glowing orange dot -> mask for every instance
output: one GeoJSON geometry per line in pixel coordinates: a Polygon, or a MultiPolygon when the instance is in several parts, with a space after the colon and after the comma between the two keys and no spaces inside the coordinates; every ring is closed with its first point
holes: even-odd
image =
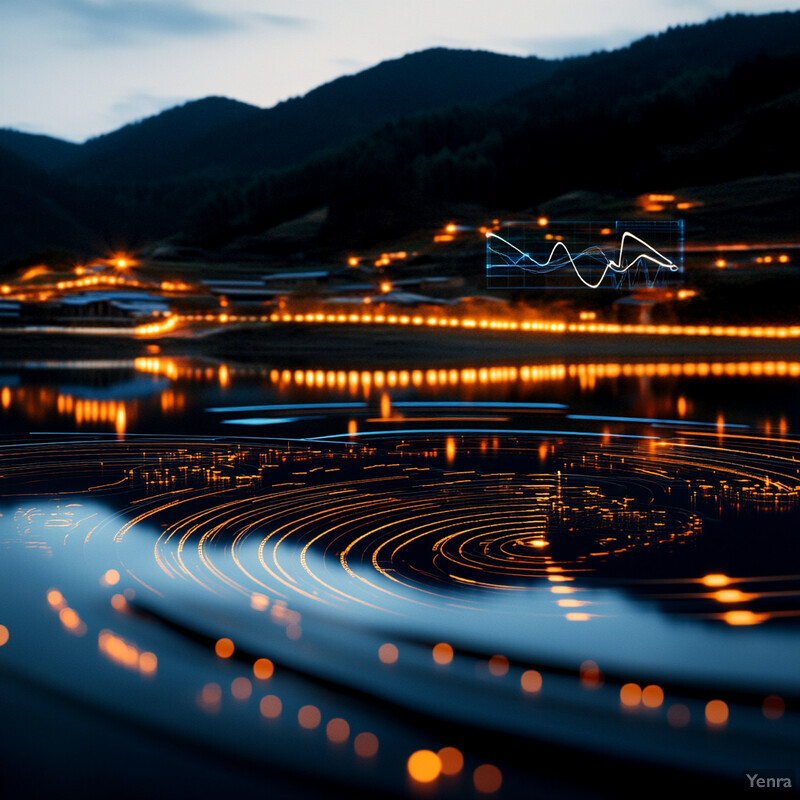
{"type": "Polygon", "coordinates": [[[115,569],[110,569],[105,572],[101,581],[102,585],[111,586],[115,585],[120,581],[120,576],[119,572],[115,569]]]}
{"type": "Polygon", "coordinates": [[[221,687],[215,683],[209,683],[204,685],[201,694],[201,701],[207,705],[216,705],[221,701],[222,693],[221,687]]]}
{"type": "Polygon", "coordinates": [[[398,660],[399,654],[398,648],[394,644],[386,643],[380,646],[378,653],[380,661],[385,664],[394,664],[398,660]]]}
{"type": "Polygon", "coordinates": [[[74,630],[80,627],[81,621],[79,615],[72,608],[64,607],[59,613],[59,618],[63,625],[69,629],[74,630]]]}
{"type": "Polygon", "coordinates": [[[493,676],[500,677],[505,676],[509,670],[509,661],[504,655],[495,655],[490,658],[488,666],[490,672],[493,676]]]}
{"type": "Polygon", "coordinates": [[[260,712],[265,718],[272,719],[277,718],[282,713],[282,701],[275,695],[266,695],[260,702],[260,712]]]}
{"type": "Polygon", "coordinates": [[[407,769],[411,778],[420,783],[429,783],[437,779],[441,773],[442,769],[442,764],[441,760],[437,754],[430,750],[420,750],[413,753],[409,758],[407,764],[407,769]]]}
{"type": "Polygon", "coordinates": [[[463,769],[464,759],[462,754],[456,747],[444,747],[438,751],[438,756],[440,760],[442,774],[451,776],[457,774],[463,769]]]}
{"type": "Polygon", "coordinates": [[[537,670],[527,670],[522,675],[520,680],[522,689],[526,692],[531,693],[535,693],[540,691],[542,686],[542,676],[537,670]]]}
{"type": "Polygon", "coordinates": [[[700,581],[702,584],[708,587],[723,587],[728,585],[731,581],[729,577],[723,574],[714,574],[706,574],[700,581]]]}
{"type": "Polygon", "coordinates": [[[623,705],[630,707],[639,705],[642,699],[642,691],[640,685],[633,683],[627,683],[620,689],[620,700],[623,705]]]}
{"type": "Polygon", "coordinates": [[[317,728],[321,722],[321,713],[319,709],[312,705],[306,705],[301,708],[298,713],[298,721],[301,727],[308,730],[317,728]]]}
{"type": "Polygon", "coordinates": [[[339,718],[334,718],[327,723],[326,730],[327,737],[332,743],[341,744],[348,740],[350,733],[350,727],[346,720],[339,718]]]}
{"type": "Polygon", "coordinates": [[[362,732],[357,735],[354,740],[354,748],[356,755],[362,758],[372,758],[377,754],[379,745],[378,738],[373,733],[367,732],[362,732]]]}
{"type": "Polygon", "coordinates": [[[724,701],[715,699],[708,702],[705,708],[705,716],[708,723],[714,725],[722,725],[726,723],[729,715],[728,706],[724,701]]]}
{"type": "Polygon", "coordinates": [[[50,605],[55,609],[59,609],[63,607],[65,603],[64,597],[60,591],[56,589],[52,589],[47,592],[47,600],[50,605]]]}
{"type": "Polygon", "coordinates": [[[670,725],[674,727],[685,727],[690,722],[690,712],[688,707],[683,704],[674,704],[667,710],[667,719],[670,725]]]}
{"type": "Polygon", "coordinates": [[[588,660],[582,663],[580,667],[580,679],[585,688],[599,688],[603,681],[602,674],[597,664],[594,661],[588,660]]]}
{"type": "Polygon", "coordinates": [[[570,612],[565,615],[567,620],[572,621],[587,621],[591,618],[590,614],[583,612],[570,612]]]}
{"type": "Polygon", "coordinates": [[[438,643],[433,648],[432,652],[433,660],[440,665],[446,665],[451,663],[454,655],[452,646],[446,643],[438,643]]]}
{"type": "Polygon", "coordinates": [[[489,764],[485,764],[477,767],[473,774],[473,782],[477,791],[481,793],[488,794],[495,793],[501,788],[502,782],[502,773],[496,766],[489,764]]]}
{"type": "Polygon", "coordinates": [[[777,695],[770,695],[765,698],[762,704],[762,712],[765,717],[772,720],[780,718],[785,713],[785,704],[782,698],[777,695]]]}
{"type": "Polygon", "coordinates": [[[142,673],[147,674],[152,674],[156,672],[157,668],[157,658],[155,654],[151,652],[143,652],[139,657],[139,668],[142,673]]]}
{"type": "Polygon", "coordinates": [[[118,593],[113,595],[110,602],[113,608],[118,611],[122,611],[126,610],[127,606],[127,601],[124,595],[118,593]]]}
{"type": "Polygon", "coordinates": [[[251,606],[254,610],[263,611],[268,607],[269,603],[269,598],[262,594],[258,593],[254,593],[251,597],[251,606]]]}
{"type": "Polygon", "coordinates": [[[234,652],[234,645],[231,639],[227,638],[220,638],[215,645],[215,654],[221,658],[230,658],[234,652]]]}
{"type": "Polygon", "coordinates": [[[713,593],[711,596],[719,602],[728,603],[734,603],[743,601],[751,598],[753,596],[744,593],[736,589],[722,589],[713,593]]]}
{"type": "Polygon", "coordinates": [[[647,685],[642,691],[642,701],[645,706],[649,708],[658,708],[664,703],[664,693],[660,686],[656,685],[647,685]]]}
{"type": "Polygon", "coordinates": [[[272,661],[266,658],[260,658],[253,664],[253,672],[255,677],[261,680],[268,680],[274,674],[274,666],[272,661]]]}
{"type": "Polygon", "coordinates": [[[0,647],[4,646],[9,640],[10,636],[8,628],[4,625],[0,625],[0,647]]]}
{"type": "Polygon", "coordinates": [[[547,226],[548,222],[548,220],[546,217],[542,216],[537,221],[539,226],[543,226],[541,227],[547,226]]]}
{"type": "Polygon", "coordinates": [[[768,615],[764,614],[757,614],[748,610],[732,610],[724,613],[722,617],[727,624],[734,626],[742,626],[759,624],[765,620],[768,615]]]}
{"type": "Polygon", "coordinates": [[[238,700],[244,700],[249,699],[252,693],[252,686],[251,682],[248,678],[240,676],[234,679],[231,686],[231,691],[234,698],[238,700]]]}

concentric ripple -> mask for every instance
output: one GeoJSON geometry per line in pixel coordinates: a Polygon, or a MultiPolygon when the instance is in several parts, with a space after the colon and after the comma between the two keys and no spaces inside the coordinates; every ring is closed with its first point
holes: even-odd
{"type": "MultiPolygon", "coordinates": [[[[800,689],[791,652],[800,655],[794,630],[800,611],[800,577],[794,569],[800,477],[795,439],[650,425],[628,420],[611,430],[495,431],[397,431],[310,440],[165,438],[28,442],[4,447],[0,455],[4,549],[8,554],[40,553],[48,564],[47,604],[70,636],[96,636],[101,658],[156,680],[163,698],[188,691],[194,714],[238,717],[254,692],[253,677],[227,672],[220,662],[229,658],[282,687],[262,696],[252,722],[296,706],[301,729],[319,726],[319,714],[362,730],[392,745],[384,757],[388,784],[396,786],[401,764],[432,735],[448,746],[453,723],[463,730],[461,748],[479,758],[488,730],[515,743],[537,741],[660,763],[669,739],[670,768],[724,774],[734,766],[742,736],[766,764],[774,764],[800,740],[797,710],[800,689]],[[713,739],[712,701],[724,704],[730,739],[713,739]],[[205,676],[197,675],[192,642],[206,648],[205,676]],[[602,717],[606,737],[579,723],[589,713],[602,717]],[[222,685],[229,677],[238,711],[227,712],[222,685]],[[535,697],[542,714],[521,713],[521,697],[535,697]],[[643,704],[654,711],[630,721],[630,707],[643,704]],[[98,602],[98,584],[110,595],[110,610],[98,602]],[[771,711],[781,705],[779,724],[759,709],[771,711]],[[781,746],[776,749],[773,725],[780,724],[781,746]]],[[[287,736],[273,753],[292,769],[303,770],[301,740],[287,736]]],[[[506,780],[524,787],[528,766],[506,753],[501,760],[506,780]]],[[[366,788],[386,790],[374,773],[359,770],[352,780],[366,788]]],[[[42,681],[68,681],[44,662],[36,665],[42,681]]],[[[161,720],[162,712],[146,702],[128,712],[161,720]]],[[[189,711],[159,725],[194,725],[189,711]]],[[[345,766],[334,759],[331,780],[345,766]]],[[[21,659],[16,669],[35,669],[21,659]]]]}

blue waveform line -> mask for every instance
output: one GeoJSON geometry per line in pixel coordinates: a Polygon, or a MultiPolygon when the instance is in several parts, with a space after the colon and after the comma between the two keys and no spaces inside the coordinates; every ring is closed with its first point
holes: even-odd
{"type": "Polygon", "coordinates": [[[609,272],[616,276],[624,275],[641,264],[644,270],[644,278],[646,286],[653,286],[657,280],[662,269],[677,272],[680,268],[676,264],[645,241],[629,231],[624,231],[620,240],[618,260],[610,259],[605,251],[598,246],[592,246],[573,256],[563,241],[556,242],[545,261],[540,262],[507,240],[493,232],[486,232],[488,250],[507,262],[503,264],[487,264],[487,270],[515,268],[525,273],[540,275],[545,275],[571,265],[578,279],[589,288],[599,288],[609,272]],[[579,268],[577,260],[589,258],[597,265],[604,265],[600,276],[595,283],[586,279],[579,268]],[[650,252],[641,253],[629,262],[625,264],[626,246],[630,239],[650,252]],[[520,255],[500,251],[491,246],[491,239],[497,239],[520,255]],[[655,275],[651,278],[648,264],[656,265],[655,275]],[[526,266],[526,260],[531,266],[526,266]]]}

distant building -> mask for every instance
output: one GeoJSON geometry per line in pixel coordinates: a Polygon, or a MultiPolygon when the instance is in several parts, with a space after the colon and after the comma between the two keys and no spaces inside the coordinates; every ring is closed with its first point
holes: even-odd
{"type": "Polygon", "coordinates": [[[64,318],[81,319],[109,319],[139,321],[170,314],[170,307],[164,298],[140,292],[97,291],[65,296],[57,305],[57,313],[64,318]]]}

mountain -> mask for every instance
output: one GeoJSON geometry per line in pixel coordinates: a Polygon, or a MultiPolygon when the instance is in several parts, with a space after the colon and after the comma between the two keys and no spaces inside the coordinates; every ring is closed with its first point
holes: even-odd
{"type": "Polygon", "coordinates": [[[617,50],[558,62],[533,85],[493,102],[414,115],[388,123],[357,141],[322,153],[295,167],[256,176],[251,181],[225,185],[190,212],[185,229],[192,238],[216,245],[242,234],[251,234],[324,205],[330,209],[327,238],[341,244],[396,235],[411,226],[427,224],[424,215],[437,205],[469,202],[491,208],[523,210],[573,190],[611,191],[626,196],[683,185],[704,185],[760,175],[800,170],[800,152],[794,143],[792,119],[797,119],[800,66],[800,11],[758,16],[733,15],[701,25],[676,28],[617,50]]]}
{"type": "Polygon", "coordinates": [[[49,136],[24,133],[10,129],[0,129],[0,147],[32,163],[45,171],[60,171],[77,158],[81,150],[80,145],[49,136]]]}
{"type": "Polygon", "coordinates": [[[455,104],[484,102],[533,83],[551,71],[554,64],[535,58],[522,58],[485,52],[433,49],[385,62],[357,74],[336,79],[299,98],[292,99],[265,110],[221,98],[210,98],[186,104],[83,144],[79,158],[69,169],[69,174],[88,180],[121,181],[157,180],[190,174],[215,175],[238,175],[299,162],[320,149],[330,147],[371,130],[390,119],[455,104]]]}
{"type": "Polygon", "coordinates": [[[102,246],[102,237],[95,226],[96,220],[91,220],[93,203],[82,192],[78,192],[63,179],[47,174],[8,150],[0,148],[0,261],[21,254],[53,248],[68,248],[80,251],[95,251],[102,246]]]}
{"type": "Polygon", "coordinates": [[[255,106],[222,97],[208,97],[173,108],[152,117],[127,125],[116,131],[89,140],[81,146],[79,155],[68,167],[67,174],[97,183],[102,182],[157,179],[166,176],[186,173],[194,168],[213,173],[216,163],[205,160],[202,154],[207,140],[218,142],[221,150],[227,150],[225,131],[227,127],[245,125],[261,111],[255,106]]]}
{"type": "MultiPolygon", "coordinates": [[[[800,172],[800,153],[793,134],[800,111],[800,11],[755,16],[734,15],[649,36],[623,49],[556,61],[512,57],[477,51],[428,50],[383,63],[266,110],[218,97],[196,101],[80,145],[76,159],[62,162],[58,198],[64,198],[63,185],[92,187],[90,198],[105,197],[107,212],[76,215],[94,228],[138,242],[179,233],[189,242],[215,247],[324,207],[329,214],[319,242],[330,247],[356,246],[441,222],[447,208],[459,203],[520,212],[577,189],[616,194],[622,197],[683,186],[705,186],[764,175],[800,172]]],[[[64,210],[76,208],[67,197],[57,204],[64,210]]],[[[46,198],[52,190],[36,174],[46,198]]],[[[8,250],[0,240],[0,259],[8,250]]]]}

